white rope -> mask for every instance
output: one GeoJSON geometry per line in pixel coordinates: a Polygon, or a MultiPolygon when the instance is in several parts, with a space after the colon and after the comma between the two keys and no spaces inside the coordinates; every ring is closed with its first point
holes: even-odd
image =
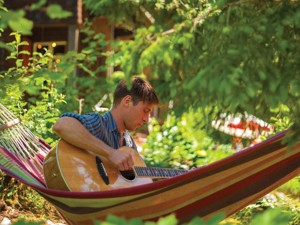
{"type": "Polygon", "coordinates": [[[18,118],[1,104],[0,105],[0,144],[5,148],[17,156],[26,159],[30,159],[35,157],[37,152],[41,151],[45,153],[47,150],[46,146],[45,146],[39,142],[39,138],[32,133],[22,122],[22,121],[18,118]]]}

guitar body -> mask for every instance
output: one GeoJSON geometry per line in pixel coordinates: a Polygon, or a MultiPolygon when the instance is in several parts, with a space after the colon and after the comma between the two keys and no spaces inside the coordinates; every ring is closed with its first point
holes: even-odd
{"type": "MultiPolygon", "coordinates": [[[[62,140],[60,140],[58,144],[49,152],[45,158],[44,165],[44,174],[47,187],[53,189],[66,190],[78,192],[108,190],[129,187],[153,182],[151,178],[142,178],[136,177],[128,179],[121,174],[120,171],[113,167],[105,161],[105,158],[101,158],[102,164],[109,180],[108,184],[103,177],[103,173],[100,173],[96,162],[96,156],[86,151],[76,147],[62,140]]],[[[136,151],[128,147],[123,147],[117,150],[120,151],[125,151],[132,154],[134,162],[134,166],[140,166],[145,167],[145,163],[136,151]]]]}

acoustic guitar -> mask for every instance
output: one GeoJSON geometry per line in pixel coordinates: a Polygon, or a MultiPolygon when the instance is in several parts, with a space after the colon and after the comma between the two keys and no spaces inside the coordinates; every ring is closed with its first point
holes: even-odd
{"type": "Polygon", "coordinates": [[[93,191],[108,190],[129,187],[153,182],[152,179],[173,177],[188,172],[185,170],[180,170],[165,168],[146,167],[144,161],[136,151],[128,147],[122,147],[117,151],[124,151],[132,154],[134,163],[132,170],[124,171],[120,171],[114,167],[110,166],[105,159],[91,153],[85,150],[76,147],[61,139],[58,144],[46,155],[43,167],[45,179],[48,188],[55,189],[79,192],[88,191],[93,191]]]}

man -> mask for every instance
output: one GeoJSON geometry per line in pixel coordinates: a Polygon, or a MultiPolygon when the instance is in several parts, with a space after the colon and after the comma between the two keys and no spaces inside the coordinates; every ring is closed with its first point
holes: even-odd
{"type": "Polygon", "coordinates": [[[153,109],[153,107],[159,103],[159,101],[156,93],[152,86],[145,80],[136,76],[128,87],[125,81],[121,81],[116,88],[114,94],[113,106],[110,111],[106,113],[102,116],[97,113],[92,113],[81,115],[74,113],[65,113],[56,123],[53,128],[54,132],[64,140],[80,148],[85,149],[107,159],[110,164],[120,170],[130,170],[133,165],[133,159],[130,153],[118,151],[115,150],[125,145],[136,149],[136,146],[129,132],[137,129],[149,121],[150,114],[153,109]]]}

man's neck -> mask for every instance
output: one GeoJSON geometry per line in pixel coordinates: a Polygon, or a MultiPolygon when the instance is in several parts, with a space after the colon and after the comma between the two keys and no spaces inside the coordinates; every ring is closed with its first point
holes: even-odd
{"type": "Polygon", "coordinates": [[[121,113],[119,113],[117,109],[112,108],[110,111],[116,123],[118,129],[120,133],[124,133],[126,129],[125,130],[125,126],[124,123],[122,119],[119,115],[121,115],[121,113]]]}

